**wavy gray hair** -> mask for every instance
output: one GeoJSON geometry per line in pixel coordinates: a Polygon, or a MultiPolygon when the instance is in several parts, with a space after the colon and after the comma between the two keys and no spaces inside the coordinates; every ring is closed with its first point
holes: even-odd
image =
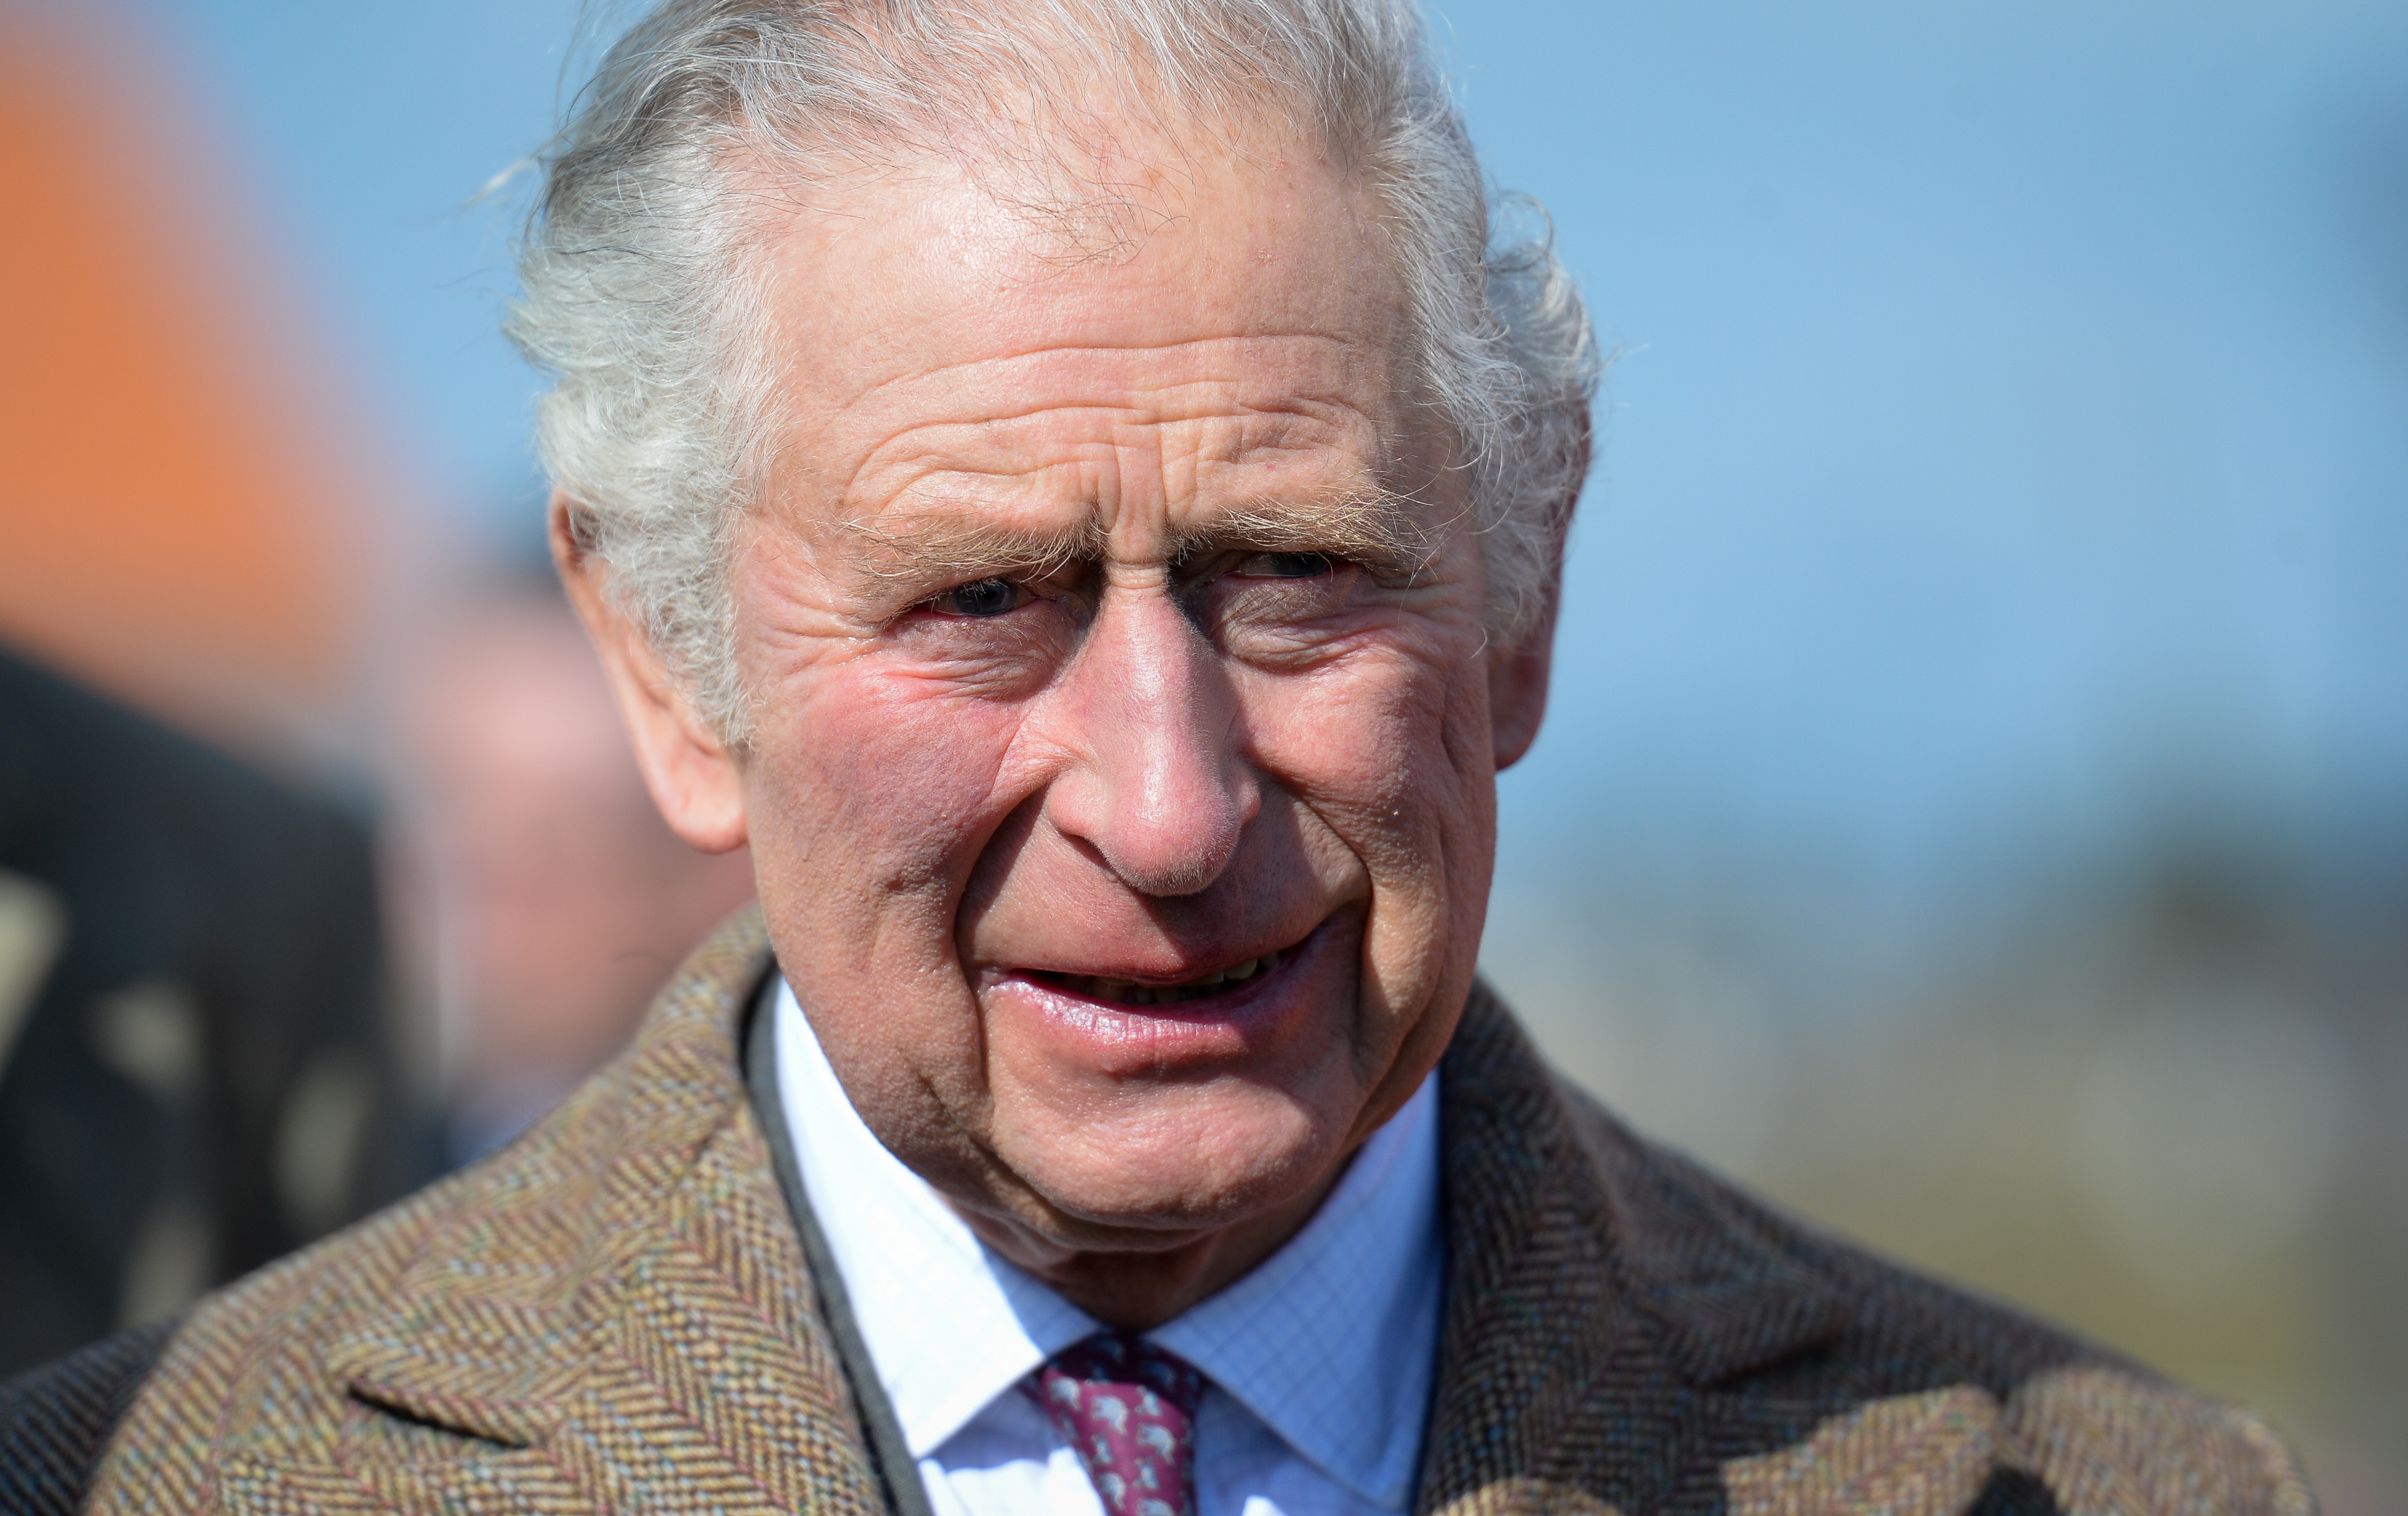
{"type": "Polygon", "coordinates": [[[683,683],[699,714],[733,744],[748,739],[752,718],[734,656],[727,566],[737,522],[758,479],[779,368],[762,338],[754,235],[797,204],[761,186],[844,171],[902,150],[956,153],[976,138],[1028,169],[1041,142],[1075,136],[1080,124],[1059,103],[1097,99],[1209,131],[1268,117],[1323,140],[1378,197],[1405,288],[1416,391],[1453,431],[1482,537],[1493,634],[1516,637],[1544,616],[1589,450],[1589,407],[1601,365],[1580,295],[1543,235],[1517,236],[1503,224],[1515,202],[1492,196],[1410,0],[666,0],[611,48],[552,147],[521,259],[523,294],[507,318],[509,336],[555,381],[538,408],[538,444],[581,544],[608,564],[610,593],[683,683]]]}

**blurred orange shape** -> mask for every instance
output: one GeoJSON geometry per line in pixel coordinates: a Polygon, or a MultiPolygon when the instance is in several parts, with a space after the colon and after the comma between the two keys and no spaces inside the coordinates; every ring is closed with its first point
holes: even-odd
{"type": "Polygon", "coordinates": [[[313,377],[295,372],[295,313],[278,308],[242,196],[232,194],[172,79],[116,28],[81,34],[20,13],[0,22],[0,639],[181,723],[224,734],[263,714],[323,710],[338,693],[359,628],[339,546],[347,478],[322,398],[304,399],[313,377]]]}

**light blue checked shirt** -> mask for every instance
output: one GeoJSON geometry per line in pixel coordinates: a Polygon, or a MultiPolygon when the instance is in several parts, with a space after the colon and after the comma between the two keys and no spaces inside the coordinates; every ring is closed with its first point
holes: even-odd
{"type": "MultiPolygon", "coordinates": [[[[1197,1422],[1197,1516],[1395,1516],[1409,1506],[1434,1370],[1441,1281],[1436,1075],[1364,1147],[1312,1221],[1280,1251],[1226,1289],[1146,1336],[1198,1367],[1211,1380],[1197,1422]]],[[[860,1327],[938,1516],[1101,1516],[1102,1506],[1075,1453],[1016,1385],[1054,1353],[1101,1328],[1094,1320],[984,1247],[942,1200],[877,1141],[853,1110],[790,990],[780,985],[774,1031],[780,1091],[805,1186],[842,1275],[860,1327]]]]}

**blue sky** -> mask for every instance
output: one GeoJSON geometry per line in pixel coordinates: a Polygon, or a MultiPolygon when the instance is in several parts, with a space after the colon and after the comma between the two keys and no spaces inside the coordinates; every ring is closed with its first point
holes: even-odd
{"type": "MultiPolygon", "coordinates": [[[[1550,730],[1504,791],[1507,882],[1585,880],[1644,896],[1769,878],[1914,930],[2075,862],[2187,827],[2261,833],[2329,855],[2408,837],[2408,8],[2373,0],[1912,6],[1893,0],[1564,4],[1447,0],[1434,9],[1477,138],[1498,179],[1544,199],[1601,329],[1616,346],[1598,469],[1577,535],[1550,730]]],[[[508,281],[508,221],[467,201],[545,135],[560,94],[574,0],[147,0],[276,220],[292,270],[403,454],[461,518],[499,538],[523,531],[537,493],[525,436],[532,379],[492,331],[508,281]]]]}

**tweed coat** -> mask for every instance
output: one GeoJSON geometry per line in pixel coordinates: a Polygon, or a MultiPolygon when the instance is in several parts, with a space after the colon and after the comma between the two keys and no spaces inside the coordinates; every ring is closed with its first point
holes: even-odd
{"type": "MultiPolygon", "coordinates": [[[[168,1335],[120,1340],[44,1380],[21,1381],[0,1437],[0,1485],[121,1515],[640,1511],[882,1516],[886,1502],[873,1452],[739,1071],[738,1028],[770,965],[758,914],[747,911],[696,953],[663,995],[629,1051],[522,1140],[483,1164],[207,1300],[168,1335]],[[55,1427],[115,1425],[94,1466],[78,1466],[55,1427]]],[[[1431,1516],[1504,1516],[1509,1512],[1808,1516],[1812,1513],[2309,1513],[2313,1504],[2289,1453],[2254,1415],[2186,1394],[2067,1337],[1823,1238],[1634,1135],[1551,1076],[1506,1009],[1479,990],[1440,1069],[1447,1305],[1414,1510],[1431,1516]]]]}

